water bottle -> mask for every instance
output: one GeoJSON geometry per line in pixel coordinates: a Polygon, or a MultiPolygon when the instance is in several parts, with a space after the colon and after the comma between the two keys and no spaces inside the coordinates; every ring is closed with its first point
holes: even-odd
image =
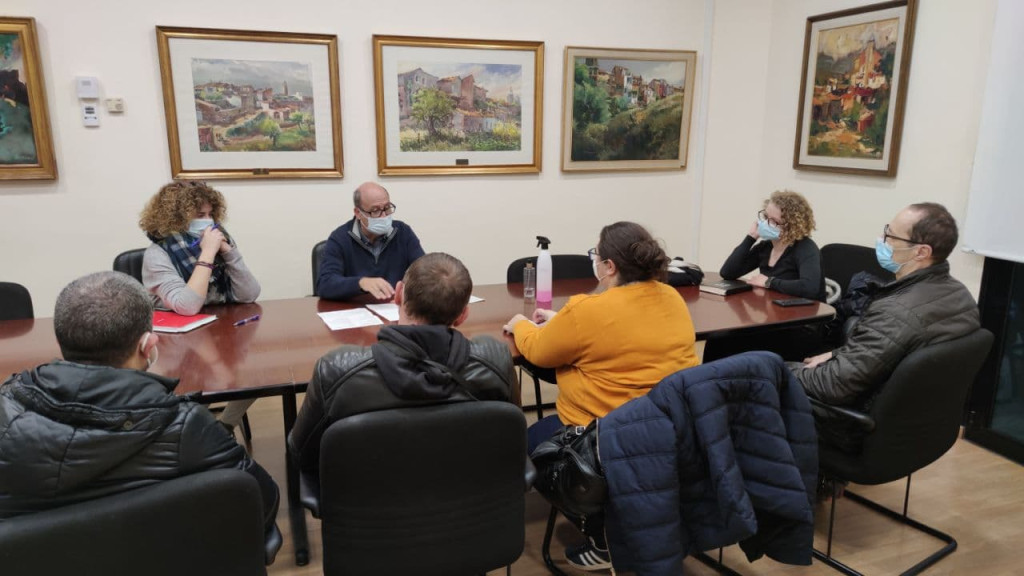
{"type": "Polygon", "coordinates": [[[533,266],[533,262],[527,262],[523,271],[523,295],[525,300],[532,301],[536,296],[536,284],[537,278],[536,274],[537,270],[533,266]]]}
{"type": "Polygon", "coordinates": [[[551,256],[548,249],[550,243],[549,239],[543,236],[536,236],[540,250],[537,262],[537,301],[540,303],[550,303],[552,300],[552,263],[551,256]]]}

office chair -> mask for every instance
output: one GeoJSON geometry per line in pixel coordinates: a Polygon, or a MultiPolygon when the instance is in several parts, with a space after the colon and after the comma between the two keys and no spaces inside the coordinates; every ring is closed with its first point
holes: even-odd
{"type": "MultiPolygon", "coordinates": [[[[145,248],[139,248],[122,252],[115,257],[112,267],[113,270],[127,274],[133,277],[141,283],[145,248]]],[[[244,443],[247,450],[251,453],[251,445],[252,435],[250,423],[247,414],[242,417],[242,430],[244,443]]],[[[218,413],[223,411],[223,406],[210,408],[211,412],[218,413]]]]}
{"type": "Polygon", "coordinates": [[[904,571],[904,575],[917,574],[956,550],[957,542],[952,536],[907,517],[911,474],[937,460],[954,444],[959,434],[966,396],[992,344],[993,334],[986,329],[953,340],[932,344],[916,350],[903,359],[881,389],[867,414],[846,408],[827,405],[812,399],[816,412],[826,414],[832,426],[844,426],[843,435],[862,436],[861,446],[841,448],[823,438],[819,445],[819,466],[821,475],[834,480],[826,552],[814,551],[814,557],[846,575],[857,576],[861,573],[833,558],[831,553],[836,501],[841,483],[847,481],[864,485],[875,485],[907,478],[902,514],[847,490],[843,495],[853,501],[944,542],[944,547],[904,571]]]}
{"type": "Polygon", "coordinates": [[[142,279],[143,258],[146,248],[134,249],[122,252],[115,257],[112,267],[113,270],[127,274],[133,277],[141,283],[142,279]]]}
{"type": "Polygon", "coordinates": [[[317,243],[313,248],[311,254],[312,284],[313,282],[313,296],[318,296],[317,286],[321,259],[327,241],[325,240],[317,243]]]}
{"type": "Polygon", "coordinates": [[[93,500],[0,521],[0,565],[5,576],[33,576],[41,574],[73,574],[77,576],[107,576],[113,574],[136,573],[152,576],[220,576],[266,574],[265,562],[271,561],[281,543],[279,536],[275,543],[265,542],[261,495],[256,480],[244,471],[227,469],[206,471],[162,482],[146,487],[93,500]]]}
{"type": "Polygon", "coordinates": [[[23,286],[19,284],[10,282],[0,282],[0,321],[9,320],[30,319],[34,318],[34,313],[31,296],[28,290],[23,286]]]}
{"type": "Polygon", "coordinates": [[[856,245],[840,243],[834,243],[823,246],[820,250],[822,272],[827,279],[831,279],[837,283],[840,289],[840,297],[847,292],[851,278],[859,272],[866,271],[887,282],[894,280],[894,275],[884,269],[879,265],[873,248],[856,245]]]}
{"type": "MultiPolygon", "coordinates": [[[[589,255],[563,254],[561,255],[552,255],[552,280],[592,278],[594,273],[589,255]]],[[[524,361],[520,365],[520,385],[524,371],[533,378],[535,393],[535,404],[523,406],[523,410],[535,409],[539,420],[544,417],[544,409],[550,409],[556,406],[552,403],[543,403],[540,385],[541,380],[552,383],[556,382],[554,369],[537,367],[524,361]]],[[[516,259],[507,267],[507,283],[523,283],[523,270],[528,262],[532,262],[536,268],[536,256],[516,259]]]]}
{"type": "Polygon", "coordinates": [[[330,425],[321,443],[319,497],[312,508],[322,520],[323,564],[326,576],[347,575],[369,576],[415,574],[423,576],[451,576],[480,574],[502,566],[510,566],[520,555],[524,547],[525,513],[525,421],[522,411],[510,402],[468,401],[379,411],[346,417],[330,425]]]}

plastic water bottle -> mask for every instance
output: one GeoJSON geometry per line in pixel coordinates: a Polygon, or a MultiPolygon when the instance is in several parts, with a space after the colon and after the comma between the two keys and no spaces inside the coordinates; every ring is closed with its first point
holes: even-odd
{"type": "Polygon", "coordinates": [[[536,274],[537,270],[533,266],[533,262],[527,262],[523,271],[523,295],[525,300],[530,301],[534,300],[536,296],[536,284],[537,278],[536,274]]]}
{"type": "Polygon", "coordinates": [[[550,253],[548,249],[550,243],[549,239],[543,236],[536,236],[540,250],[537,262],[537,301],[540,303],[550,303],[552,300],[552,262],[550,253]]]}

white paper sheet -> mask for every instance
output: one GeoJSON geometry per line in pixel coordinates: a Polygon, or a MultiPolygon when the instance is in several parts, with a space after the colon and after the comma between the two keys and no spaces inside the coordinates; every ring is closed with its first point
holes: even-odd
{"type": "Polygon", "coordinates": [[[331,330],[340,330],[384,324],[381,320],[367,309],[363,308],[317,313],[331,330]]]}
{"type": "Polygon", "coordinates": [[[394,322],[399,320],[399,310],[397,304],[391,303],[384,303],[382,304],[367,304],[366,308],[388,321],[394,322]]]}
{"type": "Polygon", "coordinates": [[[472,294],[469,300],[469,304],[484,301],[484,299],[476,296],[472,294]]]}

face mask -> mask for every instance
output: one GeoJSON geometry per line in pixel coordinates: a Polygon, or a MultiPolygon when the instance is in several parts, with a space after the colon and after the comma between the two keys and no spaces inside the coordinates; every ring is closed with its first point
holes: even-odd
{"type": "MultiPolygon", "coordinates": [[[[152,351],[152,359],[147,355],[147,365],[146,370],[148,371],[158,361],[159,355],[158,349],[155,345],[152,351]]],[[[149,338],[152,333],[147,332],[142,341],[140,348],[144,349],[147,343],[149,338]]]]}
{"type": "Polygon", "coordinates": [[[214,224],[213,219],[194,219],[189,222],[188,228],[188,232],[194,236],[201,236],[203,231],[214,224]]]}
{"type": "MultiPolygon", "coordinates": [[[[880,266],[884,269],[895,274],[908,262],[900,263],[896,263],[892,258],[894,249],[885,242],[881,237],[876,240],[876,258],[880,266]]],[[[913,248],[912,247],[898,249],[905,250],[913,248]]]]}
{"type": "Polygon", "coordinates": [[[776,240],[780,238],[780,233],[779,229],[771,225],[765,220],[758,220],[758,235],[763,239],[771,241],[772,240],[776,240]]]}
{"type": "Polygon", "coordinates": [[[593,274],[599,283],[608,275],[603,276],[599,275],[599,273],[597,269],[597,265],[599,261],[593,258],[592,263],[593,274]]]}
{"type": "Polygon", "coordinates": [[[367,228],[368,232],[377,236],[385,236],[391,232],[393,228],[392,223],[393,217],[390,215],[379,218],[367,217],[367,228]]]}

